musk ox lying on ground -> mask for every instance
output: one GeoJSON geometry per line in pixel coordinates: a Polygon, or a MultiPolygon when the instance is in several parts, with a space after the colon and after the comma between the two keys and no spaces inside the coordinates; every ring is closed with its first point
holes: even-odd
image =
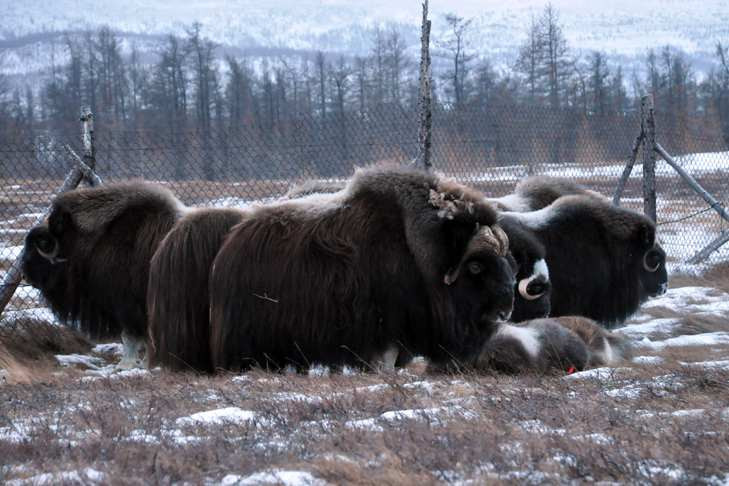
{"type": "Polygon", "coordinates": [[[645,216],[632,210],[613,206],[603,198],[590,194],[562,196],[544,208],[530,212],[501,212],[501,220],[521,225],[535,236],[545,247],[552,289],[550,316],[578,315],[591,318],[606,326],[617,325],[634,313],[646,299],[664,293],[667,289],[667,273],[665,265],[665,253],[657,242],[655,224],[645,216]]]}
{"type": "Polygon", "coordinates": [[[47,222],[32,229],[26,237],[24,258],[22,267],[25,279],[34,287],[38,289],[54,313],[61,321],[78,325],[81,330],[93,339],[116,338],[121,334],[125,345],[125,355],[120,366],[135,366],[142,350],[146,333],[146,296],[149,262],[159,243],[185,209],[181,202],[167,190],[157,185],[140,182],[131,182],[74,190],[60,195],[54,200],[47,222]]]}
{"type": "Polygon", "coordinates": [[[232,208],[204,208],[191,210],[177,222],[160,244],[151,261],[148,294],[148,308],[150,347],[150,366],[161,365],[171,369],[184,370],[190,369],[209,372],[213,371],[209,351],[209,274],[214,259],[231,228],[243,219],[244,211],[232,208]]]}
{"type": "MultiPolygon", "coordinates": [[[[514,307],[511,320],[517,322],[548,316],[550,311],[550,288],[549,272],[545,260],[545,248],[531,232],[520,224],[511,220],[505,220],[501,225],[509,239],[509,252],[516,266],[516,282],[514,307]]],[[[344,187],[345,182],[333,181],[309,180],[292,186],[287,192],[286,197],[293,199],[313,194],[326,194],[341,191],[344,187]]],[[[400,364],[408,360],[403,361],[401,355],[400,364]]]]}
{"type": "Polygon", "coordinates": [[[532,320],[518,325],[502,324],[494,334],[485,344],[475,363],[474,368],[482,370],[494,370],[512,373],[528,370],[544,372],[559,370],[571,372],[588,368],[615,364],[620,361],[631,357],[631,347],[626,339],[606,331],[593,321],[583,317],[562,317],[532,320]]]}
{"type": "Polygon", "coordinates": [[[480,193],[438,177],[406,168],[383,167],[358,170],[342,191],[328,195],[319,195],[253,208],[228,236],[214,261],[210,281],[211,354],[214,368],[244,369],[254,365],[276,368],[292,365],[301,369],[313,364],[367,366],[380,360],[396,346],[426,357],[435,363],[473,360],[499,321],[508,318],[513,306],[514,274],[507,256],[508,239],[497,223],[497,214],[480,193]]]}

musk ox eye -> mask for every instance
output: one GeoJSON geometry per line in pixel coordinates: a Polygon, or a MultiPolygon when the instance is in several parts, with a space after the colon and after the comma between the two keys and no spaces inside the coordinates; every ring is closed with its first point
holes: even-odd
{"type": "Polygon", "coordinates": [[[483,266],[479,263],[474,261],[469,263],[467,268],[468,268],[469,273],[473,275],[477,275],[481,273],[483,270],[483,266]]]}
{"type": "Polygon", "coordinates": [[[652,273],[658,270],[662,262],[662,257],[660,253],[653,249],[650,250],[644,255],[643,264],[645,270],[652,273]]]}

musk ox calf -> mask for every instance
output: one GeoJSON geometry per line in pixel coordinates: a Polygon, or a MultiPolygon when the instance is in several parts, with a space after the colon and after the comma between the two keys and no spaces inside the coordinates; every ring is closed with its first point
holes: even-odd
{"type": "Polygon", "coordinates": [[[214,261],[210,279],[211,354],[214,368],[244,369],[254,365],[276,368],[292,365],[301,369],[313,364],[369,366],[399,346],[436,363],[473,360],[499,321],[508,318],[513,306],[514,276],[508,257],[508,238],[497,223],[497,214],[480,193],[432,175],[405,168],[380,167],[357,171],[342,191],[327,196],[316,195],[253,208],[229,234],[214,261]]]}
{"type": "Polygon", "coordinates": [[[137,365],[144,343],[147,323],[146,312],[146,292],[150,260],[159,243],[186,208],[169,191],[157,185],[140,182],[131,182],[75,190],[60,195],[54,200],[47,222],[30,230],[25,241],[25,251],[22,269],[26,280],[41,293],[54,313],[61,321],[76,325],[92,339],[118,338],[121,333],[125,346],[125,355],[120,365],[124,367],[137,365]]]}
{"type": "Polygon", "coordinates": [[[149,275],[149,284],[147,296],[150,345],[150,366],[161,365],[169,369],[184,370],[212,371],[209,348],[209,276],[213,261],[229,231],[244,218],[244,211],[232,208],[203,208],[191,210],[177,222],[160,244],[152,259],[149,275]]]}
{"type": "Polygon", "coordinates": [[[537,319],[516,325],[502,324],[494,334],[485,344],[475,363],[475,368],[482,370],[495,370],[512,373],[526,371],[547,372],[554,371],[571,372],[599,366],[611,366],[631,357],[632,351],[629,342],[624,338],[605,330],[592,320],[582,317],[564,317],[560,318],[537,319]]]}
{"type": "Polygon", "coordinates": [[[613,206],[603,198],[589,194],[561,196],[545,208],[530,212],[501,212],[502,225],[518,224],[530,232],[545,246],[551,284],[551,316],[567,316],[576,315],[588,317],[608,327],[621,323],[636,311],[643,302],[667,291],[667,274],[665,264],[665,253],[656,240],[656,225],[645,216],[634,211],[613,206]]]}

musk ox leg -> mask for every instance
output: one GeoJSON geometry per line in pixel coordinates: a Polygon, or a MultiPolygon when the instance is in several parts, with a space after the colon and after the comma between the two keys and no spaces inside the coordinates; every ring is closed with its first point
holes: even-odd
{"type": "Polygon", "coordinates": [[[539,319],[520,325],[503,324],[486,343],[476,361],[475,367],[482,370],[488,369],[513,373],[528,371],[546,372],[550,370],[561,370],[566,371],[572,369],[580,370],[586,367],[589,357],[589,352],[585,344],[575,333],[553,321],[548,319],[539,319]]]}
{"type": "Polygon", "coordinates": [[[374,359],[370,364],[373,371],[380,372],[394,372],[400,351],[399,347],[393,344],[388,347],[382,354],[374,359]]]}
{"type": "Polygon", "coordinates": [[[147,346],[146,341],[143,337],[133,336],[128,333],[123,331],[122,333],[123,355],[121,361],[117,364],[117,368],[121,370],[135,368],[147,368],[147,346]]]}

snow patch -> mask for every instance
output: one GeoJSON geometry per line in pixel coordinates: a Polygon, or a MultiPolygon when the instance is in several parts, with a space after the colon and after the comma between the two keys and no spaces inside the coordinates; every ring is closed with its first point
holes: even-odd
{"type": "Polygon", "coordinates": [[[326,482],[313,476],[312,474],[306,471],[286,470],[261,471],[245,477],[237,475],[229,474],[222,478],[220,484],[223,486],[251,486],[263,484],[273,484],[287,486],[325,486],[326,482]]]}
{"type": "Polygon", "coordinates": [[[176,425],[181,426],[206,425],[243,424],[254,421],[257,416],[256,412],[241,409],[237,407],[229,407],[225,408],[195,413],[185,417],[181,417],[176,420],[176,425]]]}

